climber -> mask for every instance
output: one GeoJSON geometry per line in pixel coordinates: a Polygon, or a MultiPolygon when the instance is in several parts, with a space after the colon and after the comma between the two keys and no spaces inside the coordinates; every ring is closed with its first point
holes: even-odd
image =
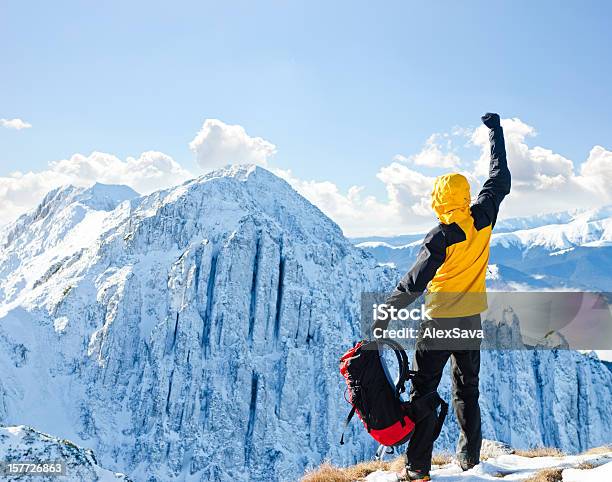
{"type": "MultiPolygon", "coordinates": [[[[470,205],[470,188],[467,179],[459,173],[444,174],[436,179],[432,194],[432,206],[440,223],[426,235],[415,263],[384,303],[399,310],[407,306],[426,290],[426,301],[435,320],[422,320],[421,326],[449,327],[458,326],[480,327],[480,313],[486,310],[485,276],[489,257],[489,243],[501,202],[510,191],[511,179],[507,164],[504,137],[498,113],[486,113],[481,120],[489,128],[490,154],[489,176],[475,202],[470,205]]],[[[479,399],[480,340],[469,349],[445,346],[441,349],[429,340],[419,337],[416,342],[413,367],[418,373],[412,383],[411,400],[436,391],[446,362],[452,358],[453,404],[461,432],[457,448],[457,461],[463,470],[468,470],[479,463],[482,437],[479,399]]],[[[403,480],[422,481],[429,480],[435,423],[435,412],[417,424],[406,451],[406,465],[400,476],[403,480]]],[[[389,322],[376,320],[373,327],[385,329],[389,322]]]]}

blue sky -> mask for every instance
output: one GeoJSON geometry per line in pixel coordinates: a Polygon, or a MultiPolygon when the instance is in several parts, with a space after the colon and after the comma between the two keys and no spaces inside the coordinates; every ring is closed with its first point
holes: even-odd
{"type": "MultiPolygon", "coordinates": [[[[277,146],[270,165],[291,171],[294,178],[332,181],[343,193],[353,184],[378,197],[385,196],[385,184],[375,175],[399,154],[409,157],[418,153],[431,133],[478,126],[481,112],[496,109],[506,118],[517,118],[537,130],[537,144],[573,161],[578,168],[595,145],[611,148],[609,137],[612,127],[612,64],[609,53],[612,37],[609,27],[612,5],[608,2],[407,2],[295,2],[291,1],[223,2],[96,2],[84,1],[24,2],[3,0],[0,4],[0,52],[3,74],[0,78],[0,119],[20,118],[33,125],[28,129],[0,129],[1,177],[15,171],[43,171],[50,161],[67,159],[75,153],[106,152],[123,159],[150,150],[166,153],[192,174],[201,171],[188,145],[208,117],[242,126],[250,136],[260,136],[277,146]]],[[[458,154],[476,160],[479,147],[463,150],[465,142],[457,142],[458,154]]]]}

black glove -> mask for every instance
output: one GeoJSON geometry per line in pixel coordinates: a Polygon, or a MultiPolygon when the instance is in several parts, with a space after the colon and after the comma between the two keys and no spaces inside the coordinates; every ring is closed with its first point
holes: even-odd
{"type": "Polygon", "coordinates": [[[491,129],[500,126],[500,118],[498,114],[496,113],[487,113],[482,116],[481,115],[481,119],[485,126],[486,126],[491,129]]]}

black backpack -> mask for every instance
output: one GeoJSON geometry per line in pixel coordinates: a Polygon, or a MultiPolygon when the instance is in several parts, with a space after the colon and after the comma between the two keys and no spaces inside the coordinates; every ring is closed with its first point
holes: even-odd
{"type": "MultiPolygon", "coordinates": [[[[352,408],[345,422],[345,429],[356,412],[369,434],[383,446],[392,447],[405,443],[412,435],[415,425],[440,407],[434,435],[434,440],[438,437],[448,411],[448,405],[435,391],[407,402],[401,400],[401,395],[405,390],[405,383],[417,374],[410,370],[406,352],[396,341],[384,339],[372,341],[360,341],[340,358],[340,371],[347,383],[348,400],[352,408]],[[399,378],[395,385],[389,380],[382,358],[382,349],[385,344],[395,352],[399,367],[399,378]]],[[[339,443],[344,445],[344,429],[339,443]]]]}

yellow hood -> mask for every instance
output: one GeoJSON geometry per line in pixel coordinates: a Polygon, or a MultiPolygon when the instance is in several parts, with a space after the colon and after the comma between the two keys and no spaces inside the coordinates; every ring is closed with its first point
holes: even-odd
{"type": "Polygon", "coordinates": [[[470,214],[470,187],[468,181],[463,175],[456,173],[451,173],[437,177],[434,186],[432,194],[432,207],[441,223],[448,224],[457,223],[467,218],[470,214]]]}

